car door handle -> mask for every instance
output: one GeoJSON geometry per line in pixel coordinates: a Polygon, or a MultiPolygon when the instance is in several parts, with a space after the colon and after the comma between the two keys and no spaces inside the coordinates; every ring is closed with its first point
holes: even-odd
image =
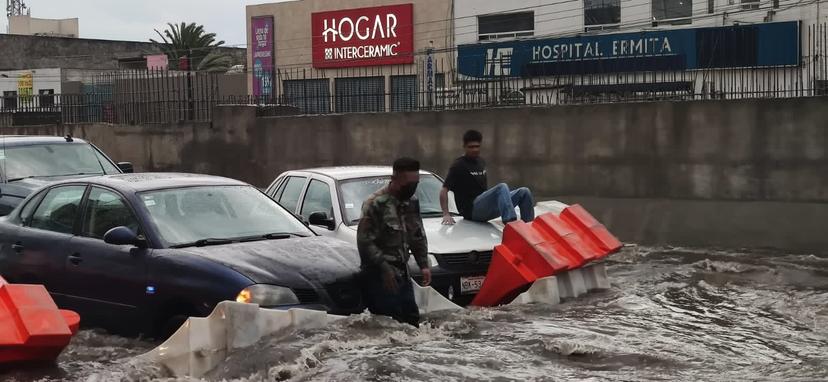
{"type": "Polygon", "coordinates": [[[11,246],[11,247],[15,252],[19,254],[23,252],[25,248],[20,241],[16,243],[11,246]]]}
{"type": "Polygon", "coordinates": [[[79,253],[75,253],[68,257],[70,263],[71,263],[74,265],[78,265],[83,261],[80,254],[79,253]]]}

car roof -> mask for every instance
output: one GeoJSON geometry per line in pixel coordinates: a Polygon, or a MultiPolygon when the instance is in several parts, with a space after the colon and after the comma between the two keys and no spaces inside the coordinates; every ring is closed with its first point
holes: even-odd
{"type": "Polygon", "coordinates": [[[54,184],[75,183],[87,183],[96,184],[112,188],[121,191],[127,191],[138,192],[173,188],[207,186],[249,186],[249,184],[236,180],[217,176],[183,173],[134,173],[130,174],[120,174],[62,181],[54,184]]]}
{"type": "Polygon", "coordinates": [[[65,137],[53,136],[42,136],[20,135],[0,135],[0,146],[11,147],[45,144],[57,144],[61,143],[68,144],[88,143],[80,138],[73,138],[69,143],[65,137]]]}
{"type": "MultiPolygon", "coordinates": [[[[331,178],[339,181],[357,178],[381,176],[388,176],[392,175],[393,169],[391,166],[341,166],[339,167],[323,167],[306,169],[291,171],[290,173],[304,172],[317,174],[331,178]]],[[[432,174],[428,171],[424,170],[420,170],[420,175],[425,175],[432,174]]]]}

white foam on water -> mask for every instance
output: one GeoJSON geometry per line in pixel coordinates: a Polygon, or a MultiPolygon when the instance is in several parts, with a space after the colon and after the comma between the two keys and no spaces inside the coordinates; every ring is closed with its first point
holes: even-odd
{"type": "MultiPolygon", "coordinates": [[[[280,380],[301,381],[345,381],[374,380],[387,381],[544,380],[567,381],[596,380],[773,380],[828,380],[828,273],[819,270],[825,259],[805,256],[773,255],[691,249],[638,248],[639,263],[607,262],[613,289],[555,306],[538,305],[477,309],[428,315],[419,329],[365,313],[336,322],[328,328],[286,333],[232,353],[225,366],[206,376],[205,380],[251,382],[280,380]],[[801,267],[815,268],[804,273],[801,267]]],[[[156,365],[136,364],[131,357],[153,346],[85,332],[60,360],[63,373],[45,377],[45,381],[69,380],[93,382],[163,380],[168,374],[156,365]]],[[[12,375],[14,379],[27,382],[43,378],[25,378],[12,375]]],[[[174,381],[195,381],[183,378],[174,381]]]]}

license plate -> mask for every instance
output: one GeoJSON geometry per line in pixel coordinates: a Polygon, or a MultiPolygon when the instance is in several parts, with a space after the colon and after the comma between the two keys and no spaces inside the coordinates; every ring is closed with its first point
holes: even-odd
{"type": "Polygon", "coordinates": [[[460,277],[460,289],[461,294],[466,294],[475,293],[480,290],[485,279],[485,276],[477,276],[473,277],[460,277]]]}

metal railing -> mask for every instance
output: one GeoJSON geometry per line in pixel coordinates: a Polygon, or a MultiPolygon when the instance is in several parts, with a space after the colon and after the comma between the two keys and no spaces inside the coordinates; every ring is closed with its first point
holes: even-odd
{"type": "Polygon", "coordinates": [[[810,26],[804,31],[800,63],[794,66],[631,72],[595,74],[583,74],[518,78],[506,76],[476,78],[458,75],[454,59],[417,59],[416,65],[325,70],[306,68],[284,68],[275,70],[272,95],[222,97],[221,82],[215,73],[120,71],[97,76],[92,83],[85,86],[82,94],[7,96],[0,99],[0,126],[35,124],[98,122],[139,125],[188,121],[211,121],[215,105],[256,105],[259,116],[370,112],[397,112],[470,109],[528,105],[562,105],[654,101],[720,100],[803,97],[828,95],[828,24],[810,26]]]}

